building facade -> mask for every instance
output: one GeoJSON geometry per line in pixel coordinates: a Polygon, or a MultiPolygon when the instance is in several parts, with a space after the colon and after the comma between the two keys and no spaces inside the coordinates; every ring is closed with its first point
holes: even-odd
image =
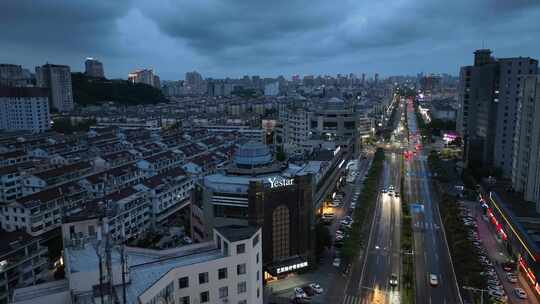
{"type": "Polygon", "coordinates": [[[264,236],[263,241],[263,254],[262,258],[265,274],[265,279],[272,279],[308,266],[312,261],[312,248],[314,217],[312,178],[312,174],[303,174],[295,175],[297,170],[289,170],[288,165],[274,161],[267,147],[261,144],[249,143],[238,148],[234,157],[234,163],[223,173],[219,173],[206,176],[203,181],[202,209],[204,213],[204,221],[207,227],[207,236],[210,237],[213,228],[223,225],[253,225],[261,227],[264,236]]]}
{"type": "Polygon", "coordinates": [[[40,67],[36,67],[36,85],[39,87],[48,88],[50,91],[50,95],[51,106],[55,109],[61,112],[68,112],[74,110],[74,104],[72,88],[71,72],[69,66],[63,65],[46,64],[40,67]]]}
{"type": "Polygon", "coordinates": [[[104,70],[102,62],[101,62],[96,59],[90,57],[85,59],[85,74],[88,76],[98,78],[104,78],[104,70]]]}
{"type": "Polygon", "coordinates": [[[156,88],[160,88],[161,86],[159,76],[155,75],[153,69],[138,69],[128,74],[128,81],[132,82],[133,83],[141,83],[152,86],[156,88]]]}
{"type": "Polygon", "coordinates": [[[516,118],[520,91],[523,77],[529,74],[537,74],[538,60],[526,57],[521,57],[497,59],[491,56],[491,51],[485,49],[475,51],[474,66],[461,67],[458,99],[459,105],[457,120],[457,129],[461,136],[465,139],[466,159],[468,163],[473,163],[500,168],[505,176],[512,176],[513,143],[516,126],[516,118]]]}
{"type": "Polygon", "coordinates": [[[519,192],[523,193],[525,200],[535,202],[537,212],[540,213],[540,76],[536,75],[524,76],[522,92],[519,105],[517,111],[516,136],[514,142],[514,148],[512,178],[512,184],[514,189],[519,192]]]}
{"type": "Polygon", "coordinates": [[[46,131],[50,128],[49,93],[46,89],[26,87],[28,88],[0,88],[0,129],[7,130],[27,130],[36,133],[40,133],[46,131]]]}

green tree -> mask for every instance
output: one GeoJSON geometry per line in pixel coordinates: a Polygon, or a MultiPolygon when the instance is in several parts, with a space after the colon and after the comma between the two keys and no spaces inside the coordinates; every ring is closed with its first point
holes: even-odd
{"type": "Polygon", "coordinates": [[[329,248],[331,246],[331,242],[332,240],[330,232],[327,226],[322,223],[318,223],[315,228],[316,242],[316,255],[319,256],[322,254],[325,248],[329,248]]]}

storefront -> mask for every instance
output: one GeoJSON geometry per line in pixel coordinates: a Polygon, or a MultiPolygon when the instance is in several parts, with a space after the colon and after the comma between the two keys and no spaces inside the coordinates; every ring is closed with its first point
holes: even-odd
{"type": "Polygon", "coordinates": [[[493,228],[498,238],[506,248],[509,255],[517,265],[517,267],[527,280],[532,290],[536,291],[536,296],[540,301],[540,250],[537,243],[530,236],[531,230],[525,228],[522,215],[517,216],[502,200],[496,193],[490,192],[488,197],[481,196],[480,201],[487,217],[493,228]]]}

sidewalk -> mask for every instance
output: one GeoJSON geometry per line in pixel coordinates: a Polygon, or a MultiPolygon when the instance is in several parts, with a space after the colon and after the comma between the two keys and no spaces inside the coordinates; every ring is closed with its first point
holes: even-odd
{"type": "Polygon", "coordinates": [[[475,202],[466,202],[467,206],[472,212],[475,217],[478,228],[477,230],[483,246],[486,250],[492,262],[505,291],[508,296],[508,303],[521,303],[540,304],[530,287],[526,282],[521,272],[518,272],[519,276],[519,280],[518,283],[510,283],[507,279],[507,275],[500,265],[500,263],[507,262],[510,257],[499,239],[497,238],[496,233],[490,223],[483,219],[483,212],[481,209],[479,204],[475,202]],[[520,286],[527,294],[527,300],[522,300],[516,297],[513,289],[520,286]]]}

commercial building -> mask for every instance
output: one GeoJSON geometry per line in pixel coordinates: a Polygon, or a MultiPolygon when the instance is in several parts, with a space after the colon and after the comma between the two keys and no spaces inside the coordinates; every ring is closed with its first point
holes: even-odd
{"type": "Polygon", "coordinates": [[[327,100],[323,100],[315,104],[313,111],[310,117],[310,129],[312,139],[316,140],[312,145],[324,146],[324,142],[331,142],[343,147],[347,147],[352,144],[351,151],[358,151],[360,143],[360,139],[358,135],[359,121],[358,114],[355,110],[353,104],[336,97],[333,97],[327,100]]]}
{"type": "Polygon", "coordinates": [[[498,241],[507,249],[500,253],[515,262],[518,271],[529,285],[537,299],[540,301],[540,215],[536,211],[533,203],[521,201],[515,196],[504,191],[498,191],[506,185],[496,184],[485,190],[481,198],[481,202],[488,220],[497,237],[498,241]]]}
{"type": "Polygon", "coordinates": [[[517,112],[516,134],[514,142],[514,152],[512,176],[512,185],[515,191],[523,193],[525,200],[536,203],[536,210],[540,214],[540,76],[536,75],[524,76],[522,92],[517,112]]]}
{"type": "Polygon", "coordinates": [[[88,76],[98,78],[104,78],[104,70],[102,62],[101,62],[96,59],[89,57],[85,59],[85,74],[88,76]]]}
{"type": "Polygon", "coordinates": [[[254,225],[262,228],[263,237],[263,254],[262,259],[265,272],[265,279],[269,280],[306,267],[312,262],[312,250],[314,217],[312,175],[296,168],[291,168],[285,163],[274,161],[269,149],[265,145],[254,143],[247,143],[237,149],[234,155],[234,162],[224,172],[205,176],[202,185],[202,209],[207,230],[207,237],[211,237],[212,229],[224,225],[254,225]]]}
{"type": "Polygon", "coordinates": [[[69,66],[63,65],[46,64],[40,67],[36,67],[36,85],[39,87],[48,88],[50,93],[50,101],[53,108],[61,112],[68,112],[74,110],[74,104],[72,88],[71,72],[69,66]]]}
{"type": "Polygon", "coordinates": [[[11,295],[16,288],[36,284],[38,281],[46,278],[48,270],[48,252],[46,247],[41,246],[40,239],[32,237],[26,233],[18,231],[14,232],[8,232],[0,231],[0,304],[7,304],[11,295]]]}
{"type": "Polygon", "coordinates": [[[459,106],[457,118],[457,130],[465,140],[466,163],[473,163],[502,169],[504,175],[510,177],[512,172],[513,144],[516,127],[516,115],[523,76],[531,74],[537,74],[538,66],[538,60],[526,57],[505,58],[497,59],[491,56],[491,50],[484,49],[475,51],[474,65],[462,67],[460,73],[459,96],[459,106]]]}
{"type": "Polygon", "coordinates": [[[312,147],[309,141],[310,137],[310,123],[311,111],[305,106],[294,102],[289,104],[280,105],[279,114],[279,120],[281,124],[281,143],[286,153],[291,154],[301,154],[306,151],[310,151],[312,147]]]}
{"type": "Polygon", "coordinates": [[[36,133],[44,132],[50,128],[49,94],[48,90],[40,88],[34,88],[29,87],[25,88],[0,88],[0,129],[5,130],[27,130],[36,133]]]}
{"type": "Polygon", "coordinates": [[[163,250],[130,247],[114,246],[108,242],[107,227],[98,219],[66,221],[61,230],[64,241],[64,258],[66,278],[63,282],[53,286],[49,283],[16,290],[13,297],[13,303],[23,304],[76,303],[134,303],[147,304],[170,303],[220,303],[263,304],[262,283],[262,238],[260,229],[248,226],[228,226],[216,228],[213,233],[214,238],[207,242],[163,250]]]}

